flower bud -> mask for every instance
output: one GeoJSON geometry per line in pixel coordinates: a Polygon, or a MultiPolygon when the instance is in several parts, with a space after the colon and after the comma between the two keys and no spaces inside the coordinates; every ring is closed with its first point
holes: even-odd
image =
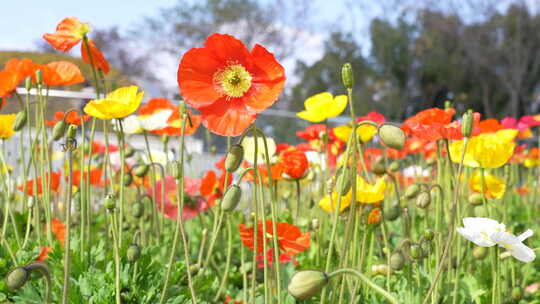
{"type": "Polygon", "coordinates": [[[26,91],[30,91],[32,88],[32,78],[29,76],[25,78],[25,87],[26,91]]]}
{"type": "Polygon", "coordinates": [[[125,149],[125,150],[124,154],[126,158],[132,157],[135,153],[135,149],[133,147],[129,146],[125,149]]]}
{"type": "Polygon", "coordinates": [[[67,124],[63,121],[65,120],[60,120],[54,125],[52,133],[52,139],[55,141],[57,141],[61,139],[65,134],[67,130],[67,124]]]}
{"type": "Polygon", "coordinates": [[[512,290],[511,294],[511,298],[515,301],[520,301],[522,299],[523,293],[522,289],[519,287],[514,287],[512,290]]]}
{"type": "Polygon", "coordinates": [[[66,134],[68,139],[74,139],[76,137],[77,129],[78,127],[76,125],[70,124],[67,129],[67,133],[66,134]]]}
{"type": "Polygon", "coordinates": [[[397,202],[396,202],[387,209],[384,213],[384,218],[389,221],[393,221],[397,219],[401,213],[401,208],[397,202]]]}
{"type": "Polygon", "coordinates": [[[376,225],[380,224],[381,220],[381,210],[378,208],[373,208],[368,215],[367,219],[367,223],[370,225],[376,225]]]}
{"type": "Polygon", "coordinates": [[[488,251],[486,247],[476,246],[473,250],[473,255],[475,259],[482,260],[487,257],[488,251]]]}
{"type": "Polygon", "coordinates": [[[133,174],[138,177],[141,178],[145,176],[148,172],[150,167],[146,164],[139,164],[139,165],[134,168],[136,169],[133,169],[133,174]]]}
{"type": "Polygon", "coordinates": [[[349,191],[351,187],[351,169],[347,167],[343,167],[340,171],[340,174],[338,175],[337,182],[337,187],[341,187],[337,192],[342,196],[346,195],[349,191]]]}
{"type": "Polygon", "coordinates": [[[144,206],[142,203],[138,202],[137,202],[133,204],[132,209],[132,215],[134,218],[138,218],[142,217],[142,216],[144,212],[144,206]]]}
{"type": "Polygon", "coordinates": [[[43,80],[43,74],[42,70],[39,69],[35,71],[36,81],[37,84],[42,84],[43,80]]]}
{"type": "Polygon", "coordinates": [[[379,275],[386,276],[389,274],[391,274],[391,269],[385,264],[375,264],[371,266],[372,275],[375,276],[379,275]]]}
{"type": "Polygon", "coordinates": [[[141,250],[139,246],[135,244],[131,244],[133,245],[130,245],[126,252],[127,260],[132,263],[137,261],[140,257],[141,253],[141,250]]]}
{"type": "Polygon", "coordinates": [[[373,163],[372,168],[372,172],[379,175],[382,174],[386,173],[386,167],[383,158],[379,158],[373,163]]]}
{"type": "Polygon", "coordinates": [[[167,134],[163,134],[165,135],[162,135],[161,140],[164,145],[167,145],[169,141],[169,136],[167,134]]]}
{"type": "Polygon", "coordinates": [[[242,162],[244,157],[244,149],[241,145],[237,144],[231,146],[226,156],[225,163],[225,167],[226,171],[231,173],[236,171],[238,169],[242,162]]]}
{"type": "Polygon", "coordinates": [[[470,195],[469,194],[468,201],[469,203],[475,206],[477,205],[481,205],[483,202],[483,195],[480,193],[474,193],[470,195]]]}
{"type": "Polygon", "coordinates": [[[420,191],[420,188],[418,184],[412,184],[405,190],[404,197],[407,199],[411,199],[417,196],[420,191]]]}
{"type": "Polygon", "coordinates": [[[106,209],[110,211],[114,210],[116,206],[116,200],[114,194],[107,194],[104,199],[103,204],[106,209]]]}
{"type": "Polygon", "coordinates": [[[124,176],[123,177],[123,183],[125,187],[126,185],[126,187],[130,186],[133,181],[133,176],[130,174],[132,173],[126,172],[124,176]]]}
{"type": "Polygon", "coordinates": [[[398,161],[395,161],[391,162],[388,168],[390,171],[395,173],[395,172],[399,171],[400,167],[400,163],[398,161]]]}
{"type": "Polygon", "coordinates": [[[463,136],[466,137],[470,137],[472,133],[473,127],[473,123],[474,119],[473,112],[472,110],[468,110],[467,112],[463,114],[462,119],[462,126],[461,131],[463,136]]]}
{"type": "Polygon", "coordinates": [[[307,300],[317,295],[327,284],[329,280],[327,274],[321,271],[311,270],[303,270],[295,273],[292,277],[289,283],[288,288],[289,294],[297,300],[307,300]]]}
{"type": "Polygon", "coordinates": [[[240,201],[241,197],[241,189],[238,185],[234,184],[230,186],[229,187],[226,191],[221,202],[221,209],[228,212],[234,210],[237,206],[240,201]]]}
{"type": "Polygon", "coordinates": [[[402,150],[405,144],[406,136],[402,129],[394,125],[390,124],[382,124],[378,130],[378,134],[383,144],[388,147],[398,150],[402,150]]]}
{"type": "Polygon", "coordinates": [[[353,66],[349,63],[345,63],[342,67],[341,75],[343,84],[346,89],[351,89],[354,85],[354,75],[352,67],[353,66]]]}
{"type": "Polygon", "coordinates": [[[423,191],[419,193],[416,199],[416,206],[419,208],[425,209],[425,208],[429,207],[429,206],[431,202],[431,197],[430,193],[426,191],[423,191]]]}
{"type": "Polygon", "coordinates": [[[411,258],[418,260],[419,259],[423,258],[424,254],[423,253],[422,247],[417,244],[412,244],[410,248],[410,254],[411,258]]]}
{"type": "Polygon", "coordinates": [[[20,131],[26,125],[27,121],[28,114],[26,110],[21,110],[23,111],[18,112],[13,125],[13,130],[16,131],[20,131]]]}
{"type": "Polygon", "coordinates": [[[454,103],[450,100],[446,100],[444,103],[444,108],[447,109],[452,108],[453,104],[454,103]]]}
{"type": "Polygon", "coordinates": [[[405,263],[405,259],[401,251],[395,251],[390,257],[390,265],[393,270],[399,270],[403,269],[405,263]]]}
{"type": "Polygon", "coordinates": [[[313,218],[311,224],[312,230],[317,230],[319,227],[319,219],[315,218],[313,218]]]}
{"type": "Polygon", "coordinates": [[[9,289],[14,290],[18,289],[25,285],[26,283],[29,279],[30,274],[28,270],[26,268],[22,267],[17,267],[10,271],[6,277],[6,284],[9,289]]]}
{"type": "Polygon", "coordinates": [[[171,172],[172,176],[176,179],[180,179],[180,176],[181,178],[183,168],[181,163],[177,161],[173,161],[171,165],[171,172]]]}
{"type": "Polygon", "coordinates": [[[434,234],[433,230],[429,229],[427,230],[425,230],[423,235],[425,240],[428,241],[432,241],[434,237],[435,234],[434,234]]]}

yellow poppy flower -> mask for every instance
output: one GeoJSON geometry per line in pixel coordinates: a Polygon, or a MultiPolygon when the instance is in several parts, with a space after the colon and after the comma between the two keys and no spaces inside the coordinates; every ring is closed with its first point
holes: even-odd
{"type": "Polygon", "coordinates": [[[384,178],[378,178],[374,185],[368,183],[361,177],[357,175],[357,183],[356,200],[361,203],[375,203],[384,200],[385,195],[386,183],[384,178]]]}
{"type": "Polygon", "coordinates": [[[144,93],[143,91],[138,93],[138,86],[129,86],[120,88],[110,93],[104,98],[90,101],[84,108],[84,112],[89,115],[100,119],[109,120],[114,118],[119,119],[123,118],[135,112],[141,103],[144,93]]]}
{"type": "Polygon", "coordinates": [[[305,100],[304,105],[306,110],[297,113],[297,116],[302,119],[312,122],[321,122],[329,118],[335,117],[339,115],[343,112],[346,107],[347,103],[347,95],[341,95],[334,97],[331,93],[325,92],[315,95],[305,100]]]}
{"type": "Polygon", "coordinates": [[[16,116],[16,114],[0,114],[0,139],[7,139],[11,138],[14,134],[14,132],[13,127],[16,116]]]}
{"type": "MultiPolygon", "coordinates": [[[[491,174],[486,173],[484,174],[486,197],[489,198],[495,198],[500,199],[504,194],[506,189],[506,185],[503,179],[497,177],[491,174]]],[[[475,170],[469,179],[469,186],[471,190],[475,192],[481,193],[483,192],[482,185],[482,178],[481,174],[482,174],[479,170],[475,170]]]]}
{"type": "MultiPolygon", "coordinates": [[[[324,210],[328,212],[333,212],[335,208],[337,205],[338,194],[337,192],[333,192],[331,198],[330,195],[325,195],[319,202],[319,206],[324,210]]],[[[349,191],[346,195],[341,197],[340,208],[340,212],[341,212],[350,206],[352,197],[352,191],[349,191]]]]}
{"type": "MultiPolygon", "coordinates": [[[[464,165],[471,167],[496,168],[503,166],[510,158],[513,154],[515,146],[514,140],[518,133],[518,131],[513,129],[505,129],[492,133],[484,133],[470,139],[467,147],[467,151],[465,151],[464,165]]],[[[459,164],[465,141],[462,140],[452,142],[449,148],[452,161],[459,164]]]]}
{"type": "MultiPolygon", "coordinates": [[[[356,133],[359,138],[362,142],[366,142],[370,141],[377,132],[376,126],[363,124],[357,127],[356,133]]],[[[334,134],[340,141],[347,142],[351,132],[352,132],[352,127],[349,125],[344,125],[333,128],[333,132],[334,134]]]]}

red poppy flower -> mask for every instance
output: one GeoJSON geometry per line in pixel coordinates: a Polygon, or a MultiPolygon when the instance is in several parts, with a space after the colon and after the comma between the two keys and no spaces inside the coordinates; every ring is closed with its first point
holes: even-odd
{"type": "Polygon", "coordinates": [[[81,52],[83,61],[88,64],[93,66],[97,69],[101,70],[104,74],[108,74],[110,68],[108,62],[105,58],[102,52],[97,48],[92,40],[88,38],[88,48],[90,52],[89,56],[87,48],[85,44],[81,44],[81,52]],[[91,60],[90,58],[91,55],[91,60]]]}
{"type": "MultiPolygon", "coordinates": [[[[310,232],[302,233],[301,231],[297,226],[289,224],[285,222],[281,222],[276,224],[279,249],[290,255],[298,254],[306,250],[310,247],[310,232]]],[[[262,221],[259,221],[257,231],[258,235],[257,248],[257,252],[262,253],[264,248],[263,239],[267,242],[268,247],[271,244],[274,232],[272,222],[271,220],[266,220],[266,237],[263,238],[263,232],[262,221]]],[[[240,224],[239,227],[241,240],[244,245],[254,251],[254,231],[253,227],[247,228],[244,224],[240,224]]]]}
{"type": "Polygon", "coordinates": [[[271,53],[257,43],[250,53],[243,43],[230,35],[214,34],[207,39],[203,48],[194,48],[185,53],[181,60],[178,70],[178,84],[182,95],[188,104],[201,111],[203,125],[214,133],[225,136],[238,136],[255,120],[256,115],[272,105],[277,99],[283,88],[285,80],[284,68],[279,64],[271,53]]]}
{"type": "Polygon", "coordinates": [[[52,251],[52,248],[50,247],[43,247],[39,249],[41,250],[40,251],[38,257],[37,256],[36,261],[40,262],[44,262],[48,257],[48,253],[52,251]]]}
{"type": "MultiPolygon", "coordinates": [[[[154,201],[157,207],[167,218],[175,220],[178,218],[178,207],[180,203],[176,181],[173,177],[167,176],[164,181],[162,180],[157,181],[155,187],[147,189],[148,194],[153,197],[155,192],[155,197],[154,201]],[[163,202],[162,198],[162,185],[163,181],[165,188],[165,197],[163,202]]],[[[208,209],[208,204],[203,200],[195,197],[200,186],[200,179],[193,179],[186,177],[184,179],[184,191],[187,195],[184,199],[184,206],[182,214],[182,219],[184,220],[194,218],[202,212],[208,209]]]]}
{"type": "Polygon", "coordinates": [[[85,80],[79,68],[75,64],[65,61],[59,61],[55,62],[51,62],[45,65],[43,76],[43,81],[46,85],[51,86],[65,86],[80,83],[85,81],[85,80]]]}
{"type": "Polygon", "coordinates": [[[55,218],[54,217],[51,221],[51,229],[57,240],[59,240],[62,245],[64,244],[65,239],[65,235],[66,227],[63,222],[55,218]]]}
{"type": "MultiPolygon", "coordinates": [[[[256,257],[258,264],[257,263],[258,268],[264,268],[264,259],[266,258],[268,266],[268,267],[272,267],[273,263],[273,249],[271,248],[269,249],[268,249],[265,256],[261,255],[263,254],[258,254],[256,257]]],[[[280,253],[278,258],[280,264],[284,264],[288,262],[292,262],[295,266],[299,264],[298,263],[292,256],[285,253],[280,253]]]]}
{"type": "MultiPolygon", "coordinates": [[[[273,181],[277,181],[282,179],[282,176],[284,172],[284,167],[281,161],[277,163],[272,164],[270,168],[271,177],[273,181]]],[[[257,166],[259,172],[261,176],[263,185],[268,185],[269,182],[267,165],[263,164],[257,166]]],[[[253,170],[249,170],[244,176],[244,181],[255,182],[255,176],[253,170]]],[[[247,162],[244,162],[243,167],[246,168],[251,167],[247,162]]]]}
{"type": "MultiPolygon", "coordinates": [[[[102,186],[103,184],[102,177],[103,173],[102,169],[95,168],[97,169],[91,169],[90,172],[90,177],[89,181],[90,185],[97,186],[102,186]]],[[[77,186],[79,186],[81,181],[81,175],[84,180],[88,180],[88,172],[85,171],[82,175],[80,170],[74,170],[73,172],[72,185],[77,186]]]]}
{"type": "Polygon", "coordinates": [[[291,149],[284,152],[283,153],[280,158],[283,166],[284,173],[294,179],[298,179],[304,176],[309,166],[309,163],[306,155],[304,152],[297,149],[291,149]]]}
{"type": "MultiPolygon", "coordinates": [[[[106,145],[98,141],[93,141],[92,144],[92,154],[102,154],[106,152],[106,145]]],[[[109,144],[109,153],[111,153],[119,151],[118,146],[111,144],[109,144]]]]}
{"type": "Polygon", "coordinates": [[[231,184],[233,179],[232,174],[226,172],[225,170],[221,170],[221,175],[218,179],[216,172],[211,170],[206,172],[200,183],[200,194],[206,199],[209,206],[214,206],[216,200],[222,197],[224,192],[225,176],[228,174],[227,186],[231,184]]]}
{"type": "Polygon", "coordinates": [[[17,74],[11,71],[2,70],[1,72],[0,70],[0,98],[2,98],[6,97],[12,93],[17,87],[19,82],[18,83],[18,79],[17,74]]]}
{"type": "Polygon", "coordinates": [[[81,41],[86,34],[90,31],[90,27],[88,23],[84,23],[80,22],[77,18],[73,17],[69,17],[64,19],[58,24],[56,28],[56,32],[51,34],[47,33],[42,36],[51,46],[57,50],[64,52],[68,51],[81,41]]]}
{"type": "Polygon", "coordinates": [[[373,208],[368,215],[367,219],[367,223],[370,225],[377,225],[380,223],[381,219],[381,209],[379,208],[373,208]]]}
{"type": "Polygon", "coordinates": [[[385,118],[383,114],[373,111],[374,112],[369,112],[369,113],[356,119],[357,122],[366,121],[372,121],[379,125],[383,124],[385,122],[385,118]]]}
{"type": "Polygon", "coordinates": [[[532,191],[531,190],[529,187],[525,186],[517,188],[515,190],[516,193],[523,196],[528,194],[532,191]]]}
{"type": "Polygon", "coordinates": [[[495,132],[499,130],[503,129],[503,125],[497,120],[492,118],[488,118],[479,122],[478,126],[479,128],[481,133],[488,133],[495,132]]]}
{"type": "Polygon", "coordinates": [[[450,108],[444,110],[437,108],[432,108],[420,112],[406,120],[402,125],[403,131],[414,136],[430,141],[434,141],[442,138],[451,139],[459,139],[461,136],[461,129],[458,123],[450,124],[453,116],[455,112],[454,109],[450,108]]]}
{"type": "MultiPolygon", "coordinates": [[[[58,191],[60,185],[60,181],[61,175],[59,172],[52,172],[50,175],[51,176],[50,183],[50,190],[54,192],[58,191]]],[[[26,183],[26,191],[29,196],[33,196],[34,194],[34,181],[33,179],[29,179],[26,183]]],[[[41,195],[43,191],[42,184],[42,178],[40,175],[37,179],[37,195],[41,195]]],[[[18,190],[22,191],[24,190],[23,185],[19,185],[18,190]]],[[[48,184],[49,180],[49,175],[47,172],[46,174],[46,181],[48,184]]]]}
{"type": "Polygon", "coordinates": [[[305,128],[307,129],[301,130],[296,132],[296,136],[297,136],[307,141],[316,140],[322,139],[322,135],[326,133],[326,125],[322,124],[315,124],[307,127],[305,128]]]}
{"type": "Polygon", "coordinates": [[[66,112],[58,111],[54,113],[54,119],[52,120],[47,120],[45,121],[45,125],[49,127],[53,127],[57,122],[62,120],[64,119],[66,123],[75,125],[79,126],[84,122],[88,121],[90,117],[90,116],[87,115],[79,116],[78,112],[74,111],[72,111],[68,112],[67,117],[64,118],[66,112]]]}
{"type": "MultiPolygon", "coordinates": [[[[171,110],[172,112],[167,122],[169,126],[165,128],[151,131],[151,133],[162,135],[177,136],[181,135],[182,120],[180,116],[179,107],[171,103],[168,99],[164,98],[153,98],[139,108],[139,116],[152,115],[163,110],[171,110]]],[[[196,132],[196,131],[200,125],[201,120],[200,115],[195,115],[188,109],[188,115],[190,116],[192,125],[190,125],[188,121],[185,126],[185,135],[190,135],[196,132]]]]}

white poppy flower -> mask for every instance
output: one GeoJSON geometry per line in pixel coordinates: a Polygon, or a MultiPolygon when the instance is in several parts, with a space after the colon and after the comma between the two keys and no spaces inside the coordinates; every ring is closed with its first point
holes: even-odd
{"type": "Polygon", "coordinates": [[[459,227],[455,230],[464,237],[479,246],[486,247],[490,247],[495,245],[496,243],[491,237],[496,231],[505,231],[505,225],[494,220],[488,218],[474,217],[463,218],[464,227],[459,227]]]}
{"type": "Polygon", "coordinates": [[[154,113],[150,115],[139,115],[138,118],[140,124],[142,128],[147,131],[150,131],[162,129],[168,127],[168,120],[172,114],[172,110],[166,109],[168,110],[161,110],[154,113]]]}
{"type": "MultiPolygon", "coordinates": [[[[136,134],[142,132],[142,127],[138,118],[136,115],[131,115],[127,117],[125,117],[122,121],[122,129],[125,135],[126,134],[136,134]]],[[[115,120],[114,126],[117,131],[119,129],[118,122],[115,120]]]]}
{"type": "MultiPolygon", "coordinates": [[[[255,155],[255,138],[247,136],[242,141],[242,145],[244,149],[244,159],[251,163],[254,163],[255,155]]],[[[257,160],[258,164],[265,164],[265,149],[263,137],[259,136],[257,138],[257,160]]],[[[270,137],[266,137],[267,141],[268,151],[270,160],[272,160],[272,156],[276,153],[276,145],[274,140],[270,137]]]]}
{"type": "Polygon", "coordinates": [[[526,263],[530,262],[534,260],[536,256],[533,250],[522,243],[525,239],[533,235],[533,231],[529,229],[518,236],[516,236],[511,233],[504,231],[498,231],[494,233],[490,238],[495,242],[501,247],[507,249],[512,256],[521,261],[526,263]]]}

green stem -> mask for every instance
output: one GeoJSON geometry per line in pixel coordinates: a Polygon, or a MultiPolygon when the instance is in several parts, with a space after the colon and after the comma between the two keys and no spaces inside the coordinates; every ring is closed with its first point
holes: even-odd
{"type": "Polygon", "coordinates": [[[399,304],[398,300],[392,295],[376,284],[367,277],[360,272],[356,270],[348,268],[343,268],[345,269],[340,269],[333,272],[328,275],[329,280],[330,279],[338,275],[345,274],[350,274],[355,276],[359,279],[365,284],[387,300],[393,304],[399,304]]]}

